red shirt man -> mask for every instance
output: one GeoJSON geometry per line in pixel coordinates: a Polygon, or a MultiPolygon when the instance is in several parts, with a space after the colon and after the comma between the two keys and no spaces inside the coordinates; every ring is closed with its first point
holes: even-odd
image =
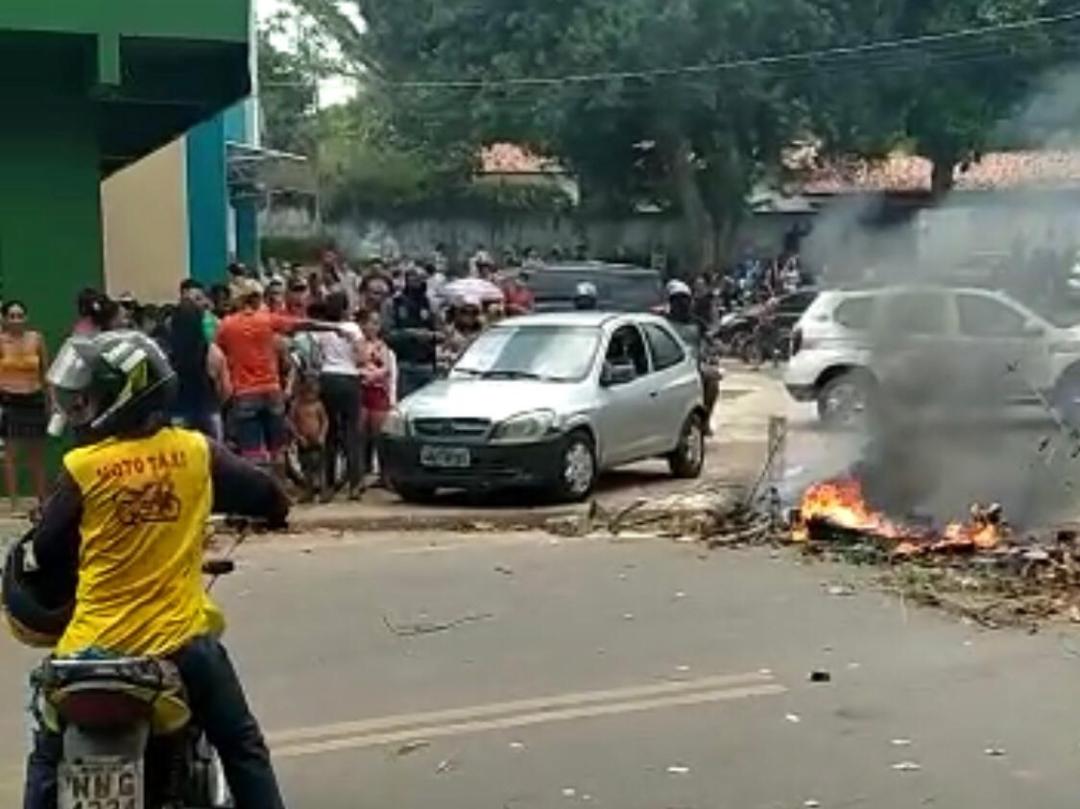
{"type": "Polygon", "coordinates": [[[287,439],[287,430],[280,378],[278,335],[291,332],[307,322],[288,314],[272,312],[262,306],[262,285],[251,279],[243,279],[238,290],[241,308],[223,319],[215,340],[224,353],[233,383],[234,395],[228,411],[229,434],[242,456],[257,462],[272,462],[278,465],[287,439]]]}
{"type": "Polygon", "coordinates": [[[253,310],[246,307],[226,317],[220,324],[216,339],[226,357],[236,395],[253,394],[273,394],[281,392],[280,371],[278,360],[277,335],[286,334],[294,330],[301,320],[293,315],[283,312],[272,312],[265,308],[253,310]]]}

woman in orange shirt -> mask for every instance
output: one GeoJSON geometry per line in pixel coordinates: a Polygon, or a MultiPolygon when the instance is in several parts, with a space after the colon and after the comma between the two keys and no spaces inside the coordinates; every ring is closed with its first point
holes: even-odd
{"type": "Polygon", "coordinates": [[[34,489],[40,504],[45,500],[46,484],[43,455],[49,409],[46,392],[45,373],[49,365],[44,339],[39,332],[27,328],[27,309],[19,300],[6,301],[1,310],[3,324],[0,333],[0,406],[2,410],[0,429],[5,441],[4,458],[4,479],[13,512],[17,506],[17,474],[16,465],[19,453],[25,453],[34,489]]]}

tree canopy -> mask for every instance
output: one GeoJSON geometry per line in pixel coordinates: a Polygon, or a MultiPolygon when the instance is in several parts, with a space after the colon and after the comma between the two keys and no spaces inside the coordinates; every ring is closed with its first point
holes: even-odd
{"type": "Polygon", "coordinates": [[[756,184],[785,172],[785,152],[795,144],[812,144],[820,155],[882,155],[901,145],[934,161],[934,191],[948,191],[955,167],[974,160],[988,147],[997,125],[1030,90],[1045,67],[1060,59],[1070,39],[1065,23],[1030,24],[1037,16],[1061,13],[1063,4],[1054,0],[470,0],[349,0],[367,26],[358,30],[333,0],[293,0],[334,40],[386,115],[394,146],[462,169],[486,143],[509,140],[556,159],[579,176],[584,206],[609,210],[646,204],[681,213],[686,227],[686,261],[690,267],[720,256],[756,184]]]}

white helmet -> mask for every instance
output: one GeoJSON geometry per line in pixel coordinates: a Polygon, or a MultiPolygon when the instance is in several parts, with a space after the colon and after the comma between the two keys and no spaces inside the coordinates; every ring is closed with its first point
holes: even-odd
{"type": "Polygon", "coordinates": [[[669,298],[681,296],[692,297],[692,293],[690,288],[685,282],[676,279],[669,282],[666,288],[666,293],[669,298]]]}
{"type": "Polygon", "coordinates": [[[595,284],[588,282],[582,282],[577,285],[575,291],[575,297],[584,298],[598,298],[598,292],[595,284]]]}
{"type": "Polygon", "coordinates": [[[597,308],[598,302],[598,291],[596,285],[590,282],[581,282],[576,285],[574,300],[574,307],[578,310],[592,310],[597,308]]]}

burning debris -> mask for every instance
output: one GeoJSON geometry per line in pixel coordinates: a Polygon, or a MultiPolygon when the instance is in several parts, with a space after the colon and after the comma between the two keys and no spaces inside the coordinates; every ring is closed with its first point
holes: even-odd
{"type": "Polygon", "coordinates": [[[791,518],[790,539],[812,553],[835,552],[848,561],[888,564],[880,580],[885,588],[915,602],[940,608],[987,628],[1021,624],[1035,631],[1042,620],[1080,618],[1080,544],[1075,530],[1063,529],[1035,534],[1018,532],[1008,524],[1000,504],[972,505],[967,520],[938,528],[918,520],[896,520],[871,506],[864,496],[862,487],[857,478],[843,478],[810,486],[791,518]]]}
{"type": "Polygon", "coordinates": [[[864,495],[862,486],[856,478],[850,477],[815,484],[807,490],[792,518],[792,539],[796,542],[843,540],[868,540],[881,544],[892,556],[907,557],[928,553],[989,551],[1004,545],[1012,535],[999,504],[984,505],[973,504],[967,521],[951,523],[941,530],[916,521],[902,522],[894,520],[870,505],[864,495]]]}

